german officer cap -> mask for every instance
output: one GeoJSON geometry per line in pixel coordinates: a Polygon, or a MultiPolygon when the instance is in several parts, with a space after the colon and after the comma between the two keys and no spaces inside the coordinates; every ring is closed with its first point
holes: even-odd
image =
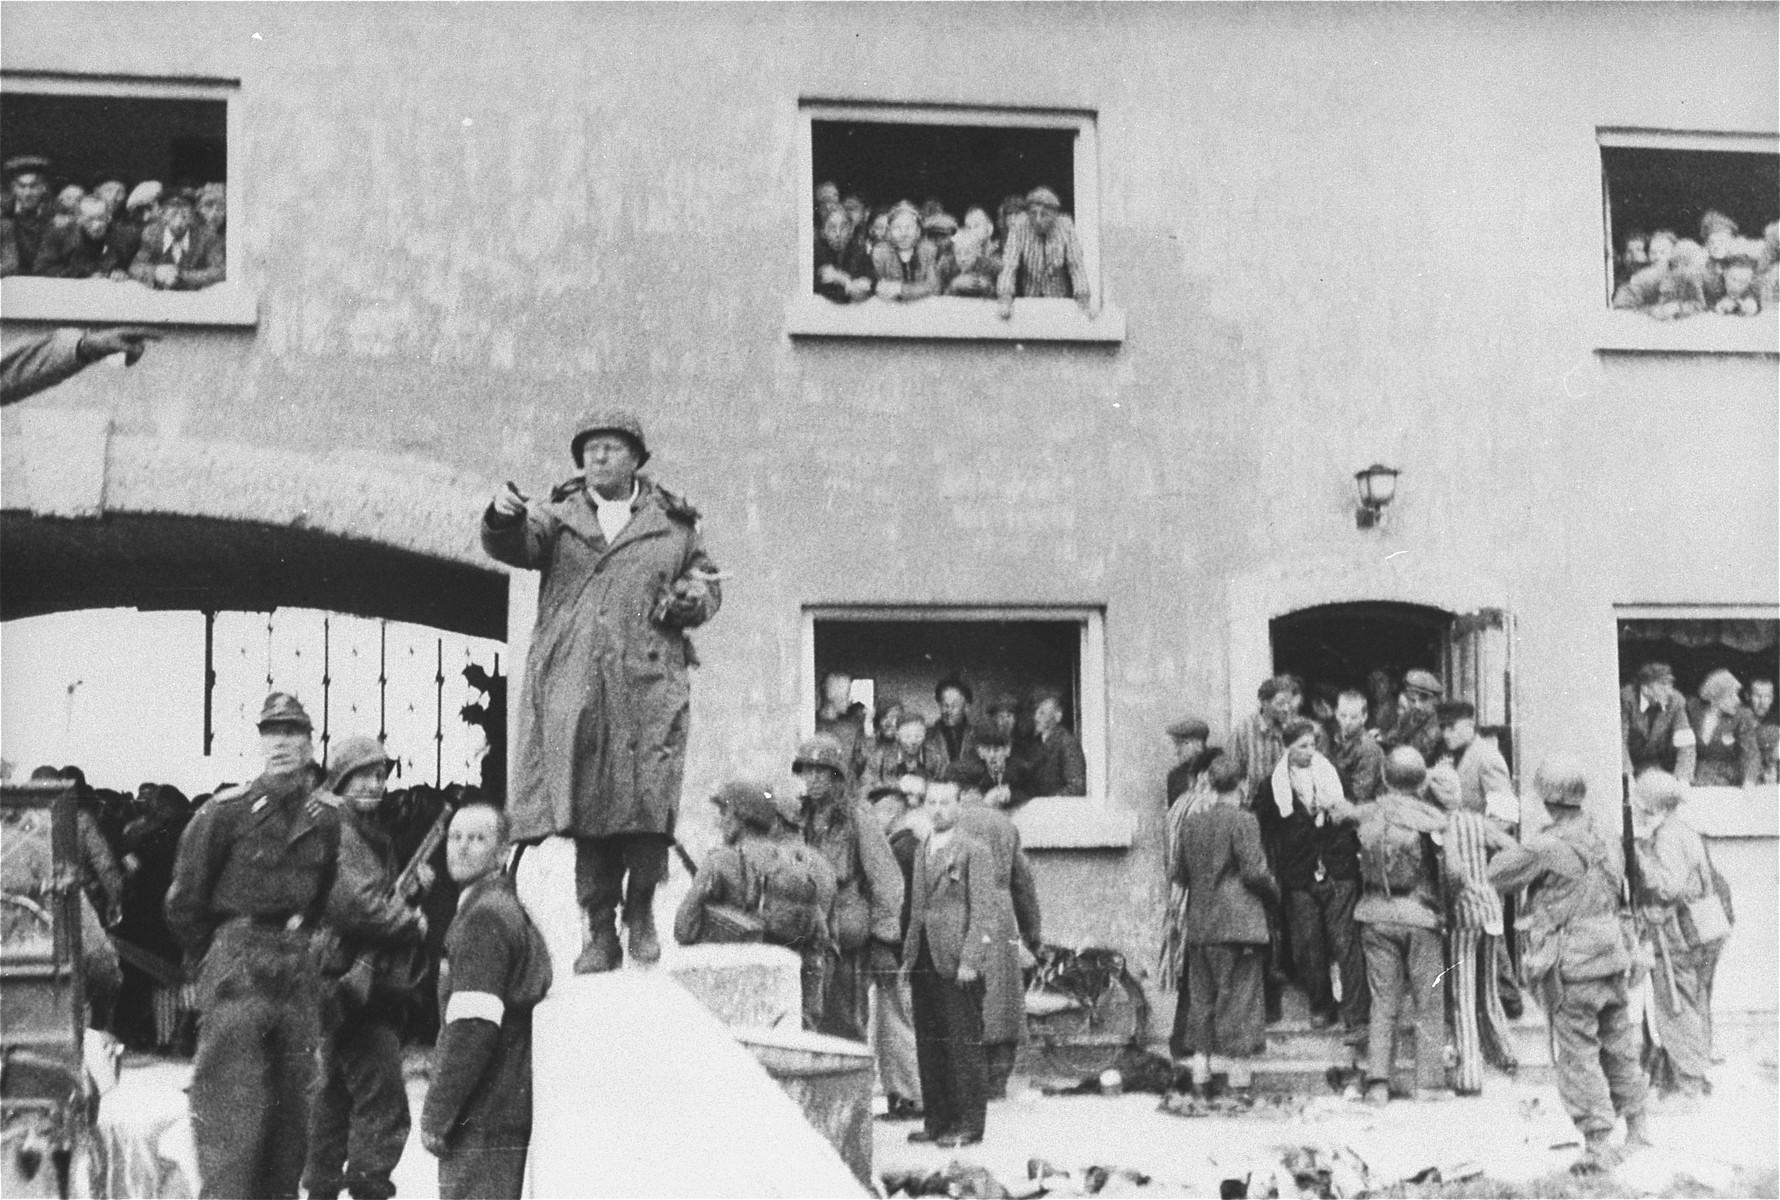
{"type": "Polygon", "coordinates": [[[306,732],[313,732],[313,725],[308,715],[298,700],[290,694],[275,691],[267,697],[258,721],[258,727],[263,733],[270,727],[294,728],[306,732]]]}
{"type": "Polygon", "coordinates": [[[794,771],[805,766],[819,766],[830,770],[844,780],[848,773],[845,749],[837,739],[830,735],[819,733],[799,743],[792,766],[794,771]]]}
{"type": "Polygon", "coordinates": [[[382,743],[374,738],[361,736],[346,739],[337,746],[330,755],[330,773],[325,785],[327,791],[337,793],[339,789],[355,771],[369,767],[393,762],[382,743]]]}
{"type": "Polygon", "coordinates": [[[618,434],[631,441],[636,449],[640,466],[646,463],[650,456],[640,420],[632,413],[620,409],[587,413],[577,422],[571,441],[571,451],[576,464],[581,465],[583,444],[592,436],[603,433],[618,434]]]}
{"type": "Polygon", "coordinates": [[[779,817],[773,790],[756,783],[737,780],[725,784],[711,797],[711,803],[720,810],[731,813],[749,827],[761,830],[770,830],[779,817]]]}

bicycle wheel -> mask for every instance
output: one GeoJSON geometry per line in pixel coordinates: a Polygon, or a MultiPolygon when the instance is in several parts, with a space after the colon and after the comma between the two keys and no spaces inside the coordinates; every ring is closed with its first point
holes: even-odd
{"type": "Polygon", "coordinates": [[[1028,1018],[1028,1028],[1037,1065],[1049,1073],[1075,1078],[1099,1073],[1117,1065],[1127,1048],[1141,1045],[1147,1029],[1148,1004],[1140,985],[1125,971],[1112,978],[1091,1005],[1078,1006],[1028,1018]]]}

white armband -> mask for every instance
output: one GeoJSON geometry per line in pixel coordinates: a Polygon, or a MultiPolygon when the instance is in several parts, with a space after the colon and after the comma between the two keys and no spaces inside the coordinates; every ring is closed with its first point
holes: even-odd
{"type": "Polygon", "coordinates": [[[482,1019],[500,1026],[504,1013],[504,1004],[500,997],[492,993],[471,991],[453,992],[448,1001],[445,1016],[445,1024],[464,1019],[482,1019]]]}

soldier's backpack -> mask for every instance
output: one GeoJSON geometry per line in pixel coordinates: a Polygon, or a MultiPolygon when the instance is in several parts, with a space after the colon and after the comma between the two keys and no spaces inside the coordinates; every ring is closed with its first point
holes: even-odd
{"type": "Polygon", "coordinates": [[[1359,833],[1362,875],[1368,885],[1395,894],[1406,894],[1430,877],[1429,865],[1432,846],[1426,834],[1412,826],[1393,819],[1385,811],[1377,811],[1362,822],[1359,833]]]}
{"type": "Polygon", "coordinates": [[[742,858],[751,910],[759,920],[763,942],[800,948],[823,945],[827,937],[826,922],[820,906],[820,873],[827,865],[817,851],[803,844],[786,842],[773,846],[770,854],[742,858]]]}

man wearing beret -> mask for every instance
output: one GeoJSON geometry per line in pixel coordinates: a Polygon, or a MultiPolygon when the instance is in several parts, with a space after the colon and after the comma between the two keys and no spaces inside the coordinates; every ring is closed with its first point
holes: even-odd
{"type": "Polygon", "coordinates": [[[318,999],[309,941],[335,880],[340,837],[340,813],[311,789],[312,723],[294,696],[273,692],[258,719],[265,769],[252,783],[218,793],[199,810],[183,833],[165,906],[166,920],[193,960],[198,960],[197,1003],[202,1019],[189,1097],[193,1132],[204,1197],[295,1197],[304,1165],[318,1034],[318,999]]]}
{"type": "Polygon", "coordinates": [[[695,660],[688,632],[712,618],[722,602],[717,570],[702,548],[696,509],[639,472],[650,456],[641,425],[629,412],[594,413],[577,424],[569,445],[580,473],[534,504],[509,485],[495,495],[483,519],[480,538],[492,558],[541,573],[538,615],[524,677],[509,807],[515,840],[530,843],[555,834],[576,839],[578,899],[590,921],[590,937],[574,968],[578,974],[615,969],[623,958],[615,922],[621,904],[631,958],[645,965],[659,960],[660,948],[652,911],[654,892],[665,871],[677,813],[689,719],[689,667],[695,660]]]}

